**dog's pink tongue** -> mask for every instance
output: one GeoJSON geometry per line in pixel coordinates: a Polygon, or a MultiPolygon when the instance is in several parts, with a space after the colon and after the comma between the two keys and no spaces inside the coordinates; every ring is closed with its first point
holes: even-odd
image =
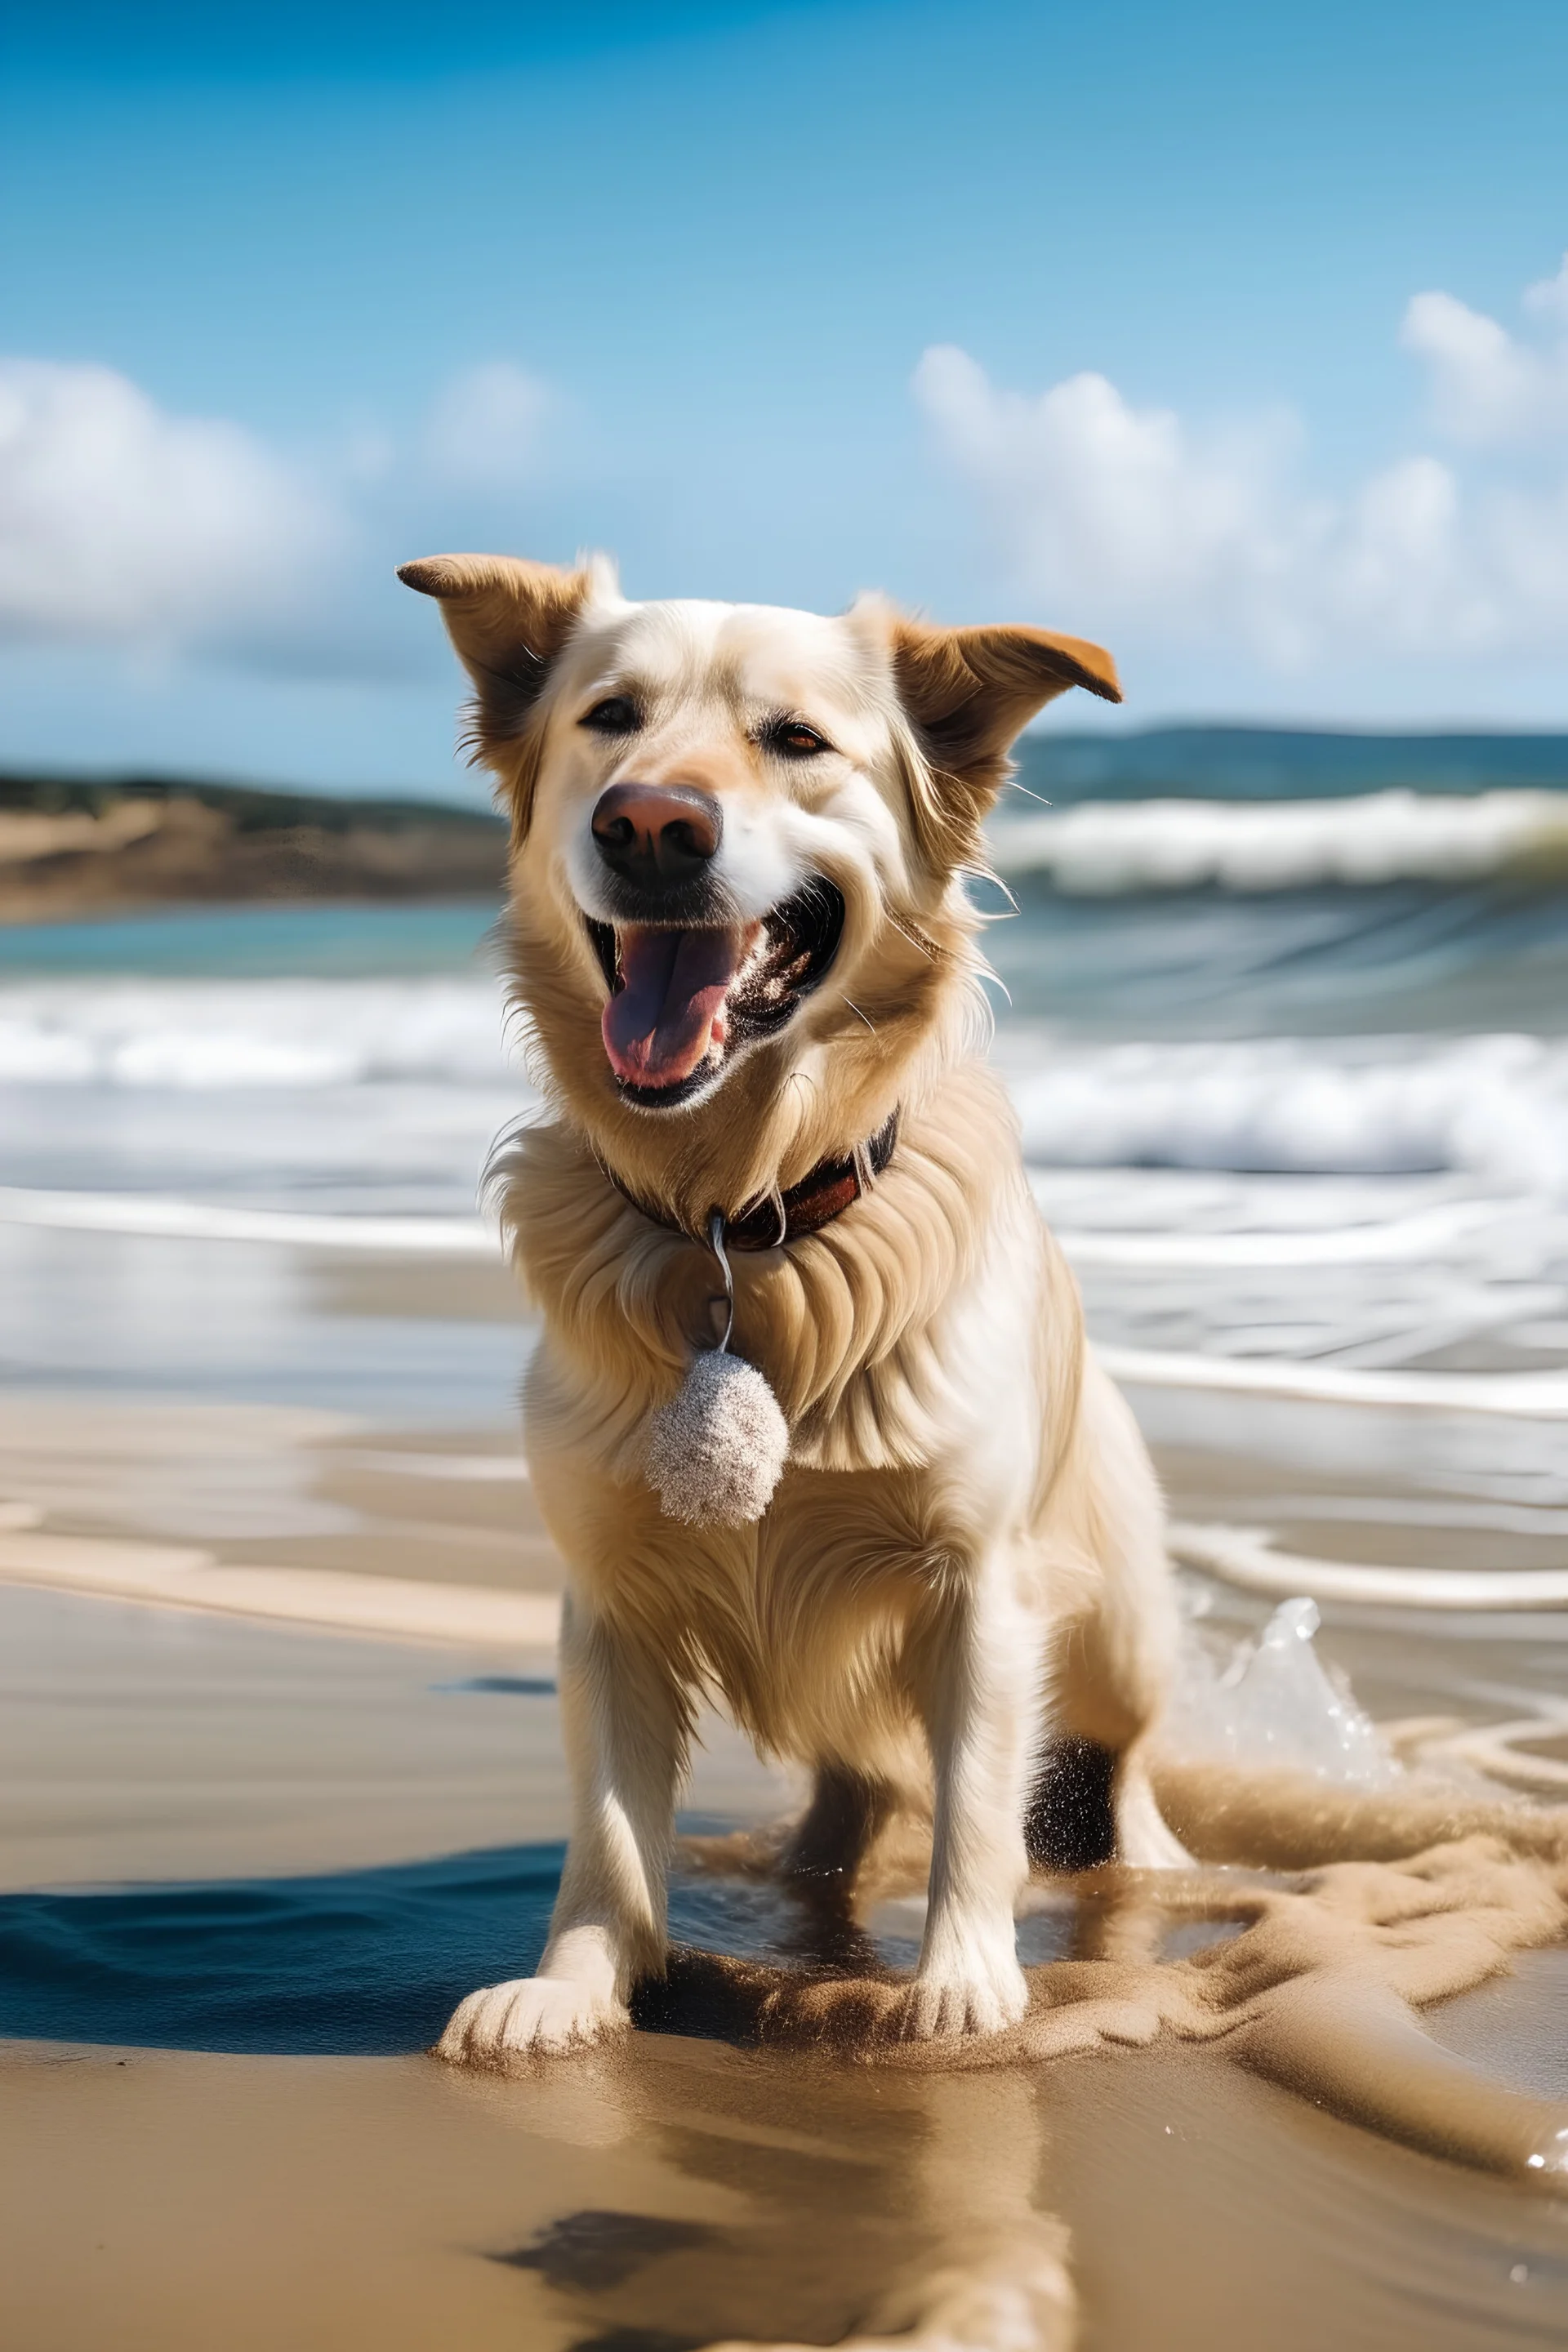
{"type": "Polygon", "coordinates": [[[616,1075],[627,1084],[653,1087],[676,1086],[693,1073],[709,1052],[716,1021],[742,956],[742,934],[737,930],[628,927],[616,932],[622,986],[605,1005],[601,1024],[605,1049],[616,1075]]]}

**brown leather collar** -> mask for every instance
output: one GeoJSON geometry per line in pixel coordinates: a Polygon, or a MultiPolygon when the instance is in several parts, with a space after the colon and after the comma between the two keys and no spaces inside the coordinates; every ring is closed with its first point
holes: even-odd
{"type": "MultiPolygon", "coordinates": [[[[900,1129],[897,1108],[876,1135],[846,1155],[822,1160],[797,1183],[782,1192],[776,1189],[722,1223],[722,1238],[726,1247],[742,1252],[759,1252],[787,1244],[820,1230],[850,1207],[884,1171],[892,1158],[900,1129]]],[[[687,1229],[638,1196],[606,1165],[603,1172],[627,1201],[650,1220],[676,1232],[687,1229]]],[[[709,1235],[688,1235],[707,1244],[709,1235]]]]}

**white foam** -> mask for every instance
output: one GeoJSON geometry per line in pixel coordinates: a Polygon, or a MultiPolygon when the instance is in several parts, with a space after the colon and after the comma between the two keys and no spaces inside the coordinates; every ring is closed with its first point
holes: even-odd
{"type": "Polygon", "coordinates": [[[1096,1045],[1057,1044],[1038,1035],[1002,1041],[1005,1065],[1031,1160],[1058,1166],[1143,1166],[1320,1174],[1460,1173],[1510,1193],[1559,1198],[1568,1195],[1568,1043],[1519,1035],[1336,1041],[1258,1040],[1096,1045]]]}
{"type": "Polygon", "coordinates": [[[103,1086],[198,1092],[238,1088],[331,1088],[392,1079],[427,1079],[445,1084],[493,1084],[507,1077],[499,984],[487,979],[165,981],[76,977],[16,983],[0,990],[0,1082],[103,1086]]]}
{"type": "MultiPolygon", "coordinates": [[[[1334,1267],[1419,1262],[1490,1229],[1513,1205],[1505,1200],[1458,1200],[1412,1213],[1307,1229],[1131,1232],[1054,1226],[1056,1239],[1077,1268],[1115,1267],[1184,1270],[1220,1270],[1334,1267]]],[[[1042,1208],[1048,1208],[1049,1181],[1037,1174],[1033,1182],[1042,1208]]]]}
{"type": "Polygon", "coordinates": [[[1373,1369],[1272,1357],[1230,1357],[1102,1345],[1097,1353],[1111,1378],[1129,1387],[1176,1388],[1420,1412],[1460,1413],[1552,1420],[1568,1419],[1568,1371],[1508,1372],[1460,1372],[1373,1369]]]}
{"type": "Polygon", "coordinates": [[[1176,1559],[1242,1588],[1269,1595],[1311,1595],[1314,1599],[1287,1601],[1285,1608],[1313,1608],[1316,1599],[1375,1606],[1412,1607],[1469,1612],[1555,1611],[1568,1606],[1568,1570],[1468,1570],[1323,1560],[1276,1550],[1269,1531],[1227,1525],[1196,1526],[1175,1524],[1169,1530],[1170,1549],[1176,1559]]]}
{"type": "Polygon", "coordinates": [[[1508,874],[1545,883],[1568,874],[1568,794],[1521,790],[1448,796],[1394,790],[1348,799],[1260,804],[1179,800],[1089,803],[997,820],[992,830],[992,858],[1000,872],[1046,874],[1063,893],[1093,897],[1215,887],[1235,892],[1273,892],[1330,884],[1367,887],[1405,880],[1455,886],[1508,874]]]}
{"type": "MultiPolygon", "coordinates": [[[[1020,1026],[997,1041],[1034,1162],[1058,1167],[1159,1167],[1327,1174],[1449,1171],[1501,1193],[1568,1197],[1568,1044],[1517,1034],[1340,1043],[1277,1039],[1175,1044],[1070,1045],[1020,1026]]],[[[76,978],[0,986],[0,1083],[184,1094],[319,1092],[412,1081],[455,1090],[505,1092],[521,1112],[535,1097],[504,1044],[499,986],[477,977],[383,981],[148,981],[76,978]]]]}
{"type": "Polygon", "coordinates": [[[411,1255],[495,1258],[500,1248],[495,1229],[479,1217],[408,1216],[261,1210],[158,1195],[0,1187],[0,1223],[44,1229],[330,1249],[392,1255],[411,1255]]]}

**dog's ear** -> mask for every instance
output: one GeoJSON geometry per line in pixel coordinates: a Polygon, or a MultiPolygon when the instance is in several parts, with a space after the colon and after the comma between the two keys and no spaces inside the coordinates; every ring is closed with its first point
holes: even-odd
{"type": "Polygon", "coordinates": [[[469,739],[475,761],[489,767],[509,790],[519,835],[526,829],[534,764],[527,751],[527,721],[553,662],[563,648],[597,583],[593,568],[570,571],[550,564],[489,555],[442,555],[399,566],[398,577],[407,585],[439,601],[449,637],[475,688],[469,739]]]}
{"type": "Polygon", "coordinates": [[[1072,687],[1081,687],[1110,702],[1122,699],[1115,666],[1109,653],[1089,642],[1020,625],[942,629],[898,616],[893,620],[890,649],[898,689],[933,769],[975,793],[994,792],[1005,778],[1007,751],[1023,727],[1044,705],[1072,687]]]}
{"type": "Polygon", "coordinates": [[[918,622],[881,606],[896,688],[923,756],[923,767],[909,778],[917,835],[929,864],[939,873],[973,863],[982,854],[980,823],[1009,772],[1008,752],[1017,734],[1039,709],[1069,688],[1079,686],[1111,702],[1122,698],[1110,655],[1091,643],[1021,625],[946,629],[918,622]]]}

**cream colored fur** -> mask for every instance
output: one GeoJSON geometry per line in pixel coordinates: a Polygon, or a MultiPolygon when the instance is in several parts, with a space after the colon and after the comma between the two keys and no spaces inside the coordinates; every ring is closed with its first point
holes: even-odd
{"type": "Polygon", "coordinates": [[[715,1695],[763,1749],[816,1774],[820,1792],[795,1837],[796,1861],[850,1881],[865,1843],[900,1811],[930,1819],[933,1850],[923,1951],[892,2029],[910,2036],[997,2031],[1025,2009],[1012,1913],[1026,1874],[1025,1811],[1044,1741],[1076,1733],[1114,1749],[1120,1857],[1137,1865],[1184,1858],[1155,1809],[1142,1759],[1176,1644],[1158,1491],[1134,1423],[1087,1349],[1074,1282],[1036,1213],[1008,1102],[984,1065],[974,920],[962,885],[1014,733],[1037,707],[1072,682],[1114,697],[1114,670],[1097,648],[1026,630],[935,631],[868,601],[837,620],[755,607],[627,604],[603,566],[571,573],[491,558],[435,558],[403,575],[437,597],[478,690],[474,741],[508,792],[514,817],[512,971],[555,1116],[524,1133],[501,1165],[502,1211],[518,1269],[544,1321],[526,1393],[526,1442],[539,1504],[571,1571],[560,1670],[574,1811],[563,1882],[539,1973],[465,2000],[440,2044],[446,2056],[495,2064],[513,2052],[579,2043],[626,2023],[634,1983],[662,1969],[673,1811],[700,1699],[715,1695]],[[783,1033],[735,1057],[708,1094],[683,1109],[638,1109],[620,1097],[598,1034],[605,988],[584,920],[597,910],[589,815],[599,793],[618,779],[699,786],[724,808],[721,874],[736,905],[759,919],[813,873],[833,881],[847,910],[836,962],[783,1033]],[[873,1134],[897,1106],[901,1123],[895,1158],[872,1191],[816,1236],[737,1261],[736,1349],[767,1374],[791,1426],[791,1460],[766,1517],[742,1531],[684,1528],[663,1515],[642,1474],[648,1421],[715,1335],[716,1270],[707,1251],[636,1209],[605,1171],[691,1231],[873,1134]],[[768,752],[763,720],[783,711],[821,731],[827,751],[786,766],[768,752]],[[617,693],[635,694],[644,723],[630,740],[585,730],[584,713],[617,693]]]}

